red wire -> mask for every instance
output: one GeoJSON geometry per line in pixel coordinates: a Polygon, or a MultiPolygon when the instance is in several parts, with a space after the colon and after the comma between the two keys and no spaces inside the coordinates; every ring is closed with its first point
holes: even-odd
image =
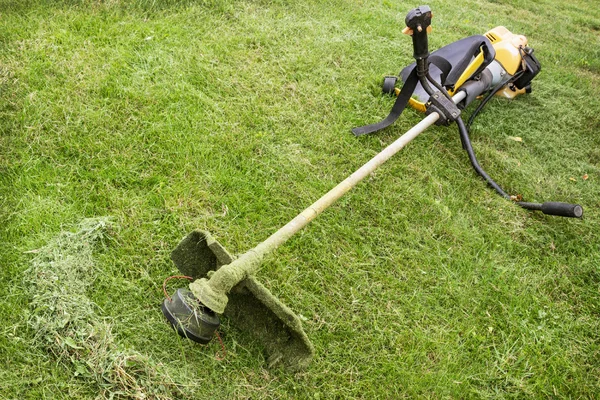
{"type": "Polygon", "coordinates": [[[215,331],[215,333],[218,339],[221,346],[222,354],[222,356],[217,353],[215,353],[215,357],[217,361],[221,361],[225,360],[226,356],[227,355],[225,346],[221,337],[218,332],[219,331],[215,331]]]}
{"type": "Polygon", "coordinates": [[[169,280],[174,279],[184,279],[193,280],[193,278],[189,276],[186,276],[181,275],[177,276],[171,276],[165,279],[165,280],[163,283],[163,291],[166,298],[170,301],[172,300],[170,296],[168,294],[166,289],[166,285],[169,280]]]}

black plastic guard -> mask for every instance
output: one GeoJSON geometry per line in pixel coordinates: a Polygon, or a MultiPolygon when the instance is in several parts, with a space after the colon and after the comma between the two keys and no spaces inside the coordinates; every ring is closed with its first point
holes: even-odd
{"type": "MultiPolygon", "coordinates": [[[[250,334],[263,345],[268,357],[267,362],[269,367],[283,366],[292,370],[301,370],[307,367],[314,354],[314,349],[308,337],[304,331],[300,320],[293,311],[282,303],[254,277],[250,276],[234,287],[228,295],[228,303],[224,314],[239,329],[250,334]]],[[[207,276],[208,272],[232,262],[234,258],[226,249],[207,232],[203,231],[193,231],[181,241],[171,254],[171,258],[181,273],[195,279],[207,276]]]]}

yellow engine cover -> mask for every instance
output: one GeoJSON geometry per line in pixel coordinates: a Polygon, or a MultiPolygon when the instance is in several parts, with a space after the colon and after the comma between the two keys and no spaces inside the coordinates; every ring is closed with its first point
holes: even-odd
{"type": "Polygon", "coordinates": [[[506,28],[502,26],[498,26],[485,34],[492,44],[496,52],[495,60],[499,62],[509,75],[513,75],[520,69],[522,60],[520,48],[527,46],[527,38],[522,35],[517,35],[512,33],[506,28]]]}
{"type": "MultiPolygon", "coordinates": [[[[522,35],[516,35],[503,26],[498,26],[485,34],[492,44],[496,52],[495,60],[499,62],[509,75],[513,75],[519,71],[522,67],[522,56],[520,50],[521,47],[525,47],[528,43],[527,38],[522,35]]],[[[511,99],[521,94],[525,93],[525,89],[511,89],[506,86],[495,94],[498,96],[511,99]]]]}

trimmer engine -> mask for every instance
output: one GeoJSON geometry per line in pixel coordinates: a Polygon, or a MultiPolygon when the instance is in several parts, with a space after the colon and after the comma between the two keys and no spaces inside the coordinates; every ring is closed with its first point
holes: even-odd
{"type": "Polygon", "coordinates": [[[494,95],[511,98],[521,94],[531,92],[531,82],[542,68],[525,36],[514,34],[504,27],[500,26],[489,31],[484,35],[476,35],[462,39],[429,53],[427,35],[431,30],[431,19],[433,15],[428,6],[421,6],[409,12],[405,20],[406,27],[402,32],[412,36],[415,62],[402,70],[399,75],[403,82],[401,90],[395,87],[398,78],[394,76],[385,77],[382,88],[385,93],[397,95],[397,99],[388,117],[378,123],[355,128],[351,131],[357,136],[373,133],[390,126],[400,115],[407,105],[431,115],[436,114],[436,125],[449,125],[453,122],[457,123],[462,144],[468,155],[472,166],[483,179],[504,198],[514,201],[523,208],[541,211],[545,214],[580,218],[584,213],[580,205],[559,202],[533,203],[523,202],[520,195],[509,195],[481,168],[474,153],[469,136],[469,128],[476,116],[494,95]],[[462,110],[485,94],[480,103],[471,114],[467,125],[461,118],[462,110]]]}
{"type": "Polygon", "coordinates": [[[512,33],[505,27],[499,26],[487,32],[485,35],[491,42],[496,52],[496,56],[493,62],[488,67],[493,75],[492,86],[502,82],[506,75],[510,76],[514,81],[503,86],[496,94],[508,98],[513,98],[518,95],[531,92],[531,87],[530,83],[533,79],[541,70],[541,66],[534,54],[533,49],[527,46],[527,38],[522,35],[516,35],[512,33]]]}
{"type": "MultiPolygon", "coordinates": [[[[531,81],[541,71],[541,66],[534,54],[534,50],[527,46],[527,38],[522,35],[515,35],[502,25],[489,31],[483,36],[472,36],[447,45],[432,53],[430,57],[434,61],[429,67],[429,74],[437,83],[445,87],[451,96],[460,90],[467,92],[467,98],[460,104],[463,109],[485,92],[493,90],[496,95],[511,99],[521,94],[531,93],[531,81]]],[[[419,82],[408,104],[412,107],[423,112],[427,109],[426,104],[430,96],[419,82]]],[[[383,92],[397,95],[401,90],[395,88],[397,76],[387,76],[384,81],[383,92]]],[[[404,83],[416,64],[412,64],[402,70],[400,74],[404,83]]]]}

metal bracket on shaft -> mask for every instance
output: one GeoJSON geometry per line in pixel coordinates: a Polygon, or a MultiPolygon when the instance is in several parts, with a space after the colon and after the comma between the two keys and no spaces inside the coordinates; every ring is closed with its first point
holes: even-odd
{"type": "Polygon", "coordinates": [[[461,116],[461,112],[454,102],[442,93],[438,91],[432,94],[427,105],[427,109],[426,114],[438,113],[440,117],[439,118],[436,123],[436,125],[449,125],[461,116]]]}

